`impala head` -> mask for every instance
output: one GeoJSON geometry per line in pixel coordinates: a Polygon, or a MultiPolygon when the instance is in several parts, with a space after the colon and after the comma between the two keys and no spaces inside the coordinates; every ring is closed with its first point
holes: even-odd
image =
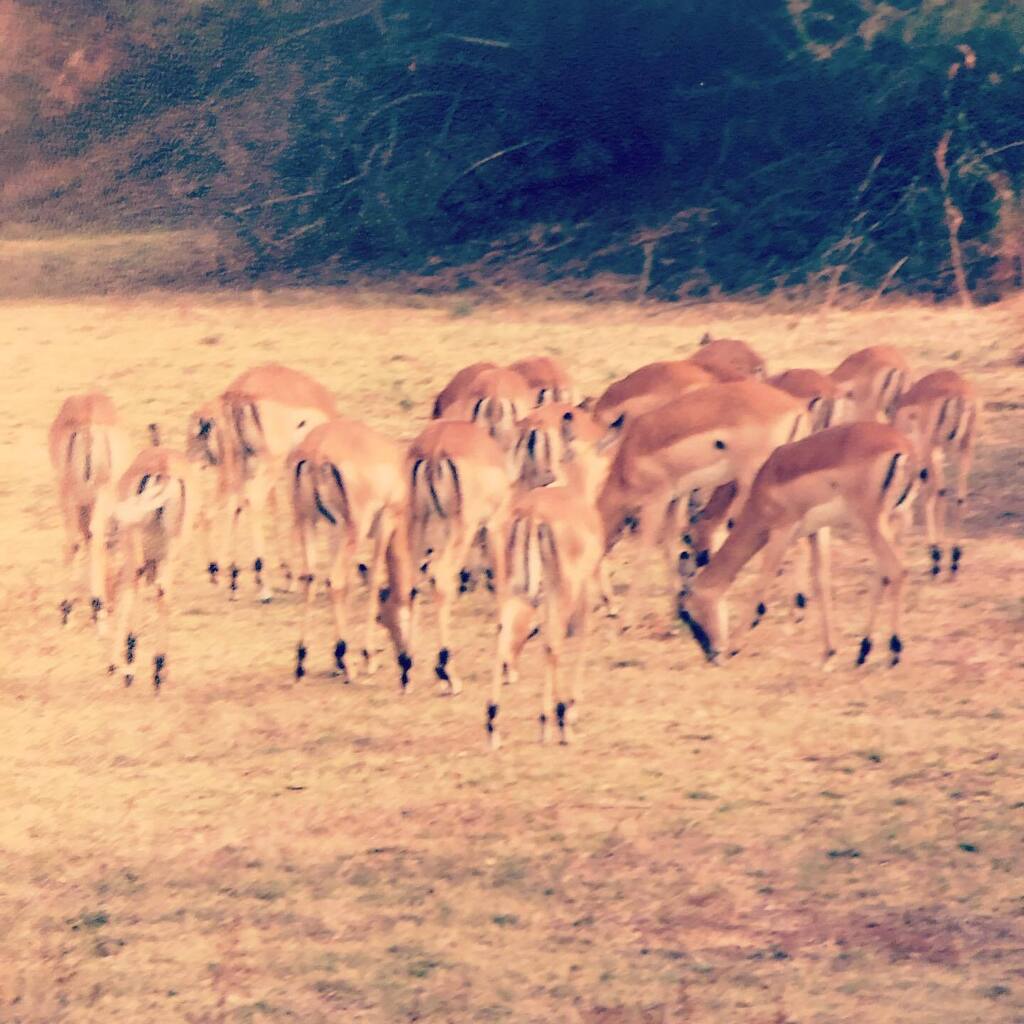
{"type": "Polygon", "coordinates": [[[720,653],[728,645],[728,617],[724,598],[701,594],[698,587],[685,586],[678,595],[677,611],[680,619],[690,632],[709,662],[717,664],[717,659],[720,653]]]}

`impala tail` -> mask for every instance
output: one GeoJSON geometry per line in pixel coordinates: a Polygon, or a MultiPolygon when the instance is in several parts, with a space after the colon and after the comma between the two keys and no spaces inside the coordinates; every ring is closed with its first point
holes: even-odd
{"type": "Polygon", "coordinates": [[[444,455],[434,458],[420,458],[413,463],[411,480],[412,506],[417,518],[425,519],[435,515],[445,520],[459,515],[462,509],[462,490],[459,470],[453,459],[444,455]]]}

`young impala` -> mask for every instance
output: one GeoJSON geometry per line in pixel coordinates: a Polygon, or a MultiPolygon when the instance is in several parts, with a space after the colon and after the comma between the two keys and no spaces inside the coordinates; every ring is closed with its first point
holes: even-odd
{"type": "MultiPolygon", "coordinates": [[[[336,415],[335,399],[323,386],[305,374],[275,363],[251,369],[236,379],[217,400],[194,414],[189,430],[188,453],[200,463],[215,467],[218,473],[218,497],[223,501],[221,515],[227,539],[232,598],[237,593],[239,570],[235,557],[237,522],[243,509],[249,510],[254,547],[254,571],[261,602],[268,603],[273,594],[263,574],[266,551],[264,512],[272,492],[282,479],[286,457],[313,428],[336,415]]],[[[219,559],[211,559],[208,572],[215,581],[220,567],[219,559]]]]}
{"type": "Polygon", "coordinates": [[[927,538],[931,553],[933,576],[941,572],[942,547],[945,540],[947,508],[952,522],[952,536],[950,552],[950,572],[954,575],[958,572],[962,553],[961,539],[963,516],[967,498],[969,477],[977,438],[979,402],[973,385],[956,371],[946,369],[931,373],[919,380],[897,400],[892,424],[909,437],[925,470],[921,491],[927,538]],[[956,474],[955,496],[944,479],[947,470],[956,474]]]}
{"type": "Polygon", "coordinates": [[[295,676],[300,680],[305,674],[306,644],[313,601],[317,560],[316,527],[325,525],[329,531],[329,565],[326,578],[335,625],[334,660],[346,683],[353,676],[346,660],[349,646],[348,613],[350,583],[357,567],[360,549],[369,543],[370,553],[365,562],[369,592],[362,665],[368,675],[373,669],[373,629],[383,604],[389,604],[392,615],[382,617],[390,632],[405,689],[409,683],[411,583],[378,589],[381,572],[386,566],[390,547],[392,574],[402,555],[407,533],[404,519],[408,497],[403,446],[355,420],[337,417],[313,429],[293,451],[288,460],[288,477],[291,482],[294,521],[302,553],[302,573],[305,595],[301,629],[297,646],[295,676]]]}
{"type": "MultiPolygon", "coordinates": [[[[49,430],[48,445],[50,460],[55,475],[60,509],[66,536],[65,563],[71,567],[80,553],[84,555],[93,621],[102,630],[105,611],[103,596],[106,590],[106,548],[105,525],[96,517],[97,505],[101,496],[115,487],[129,460],[128,441],[112,401],[100,391],[72,396],[65,400],[49,430]]],[[[65,625],[71,612],[73,599],[69,590],[60,607],[65,625]]]]}
{"type": "Polygon", "coordinates": [[[829,548],[829,526],[851,520],[865,536],[877,563],[876,587],[870,599],[868,620],[860,643],[857,665],[865,663],[872,646],[872,635],[878,611],[887,595],[891,601],[890,664],[898,664],[903,647],[900,628],[905,571],[893,538],[893,515],[908,499],[918,477],[911,443],[898,431],[884,423],[861,422],[834,427],[775,449],[757,474],[746,503],[724,545],[693,582],[679,593],[678,613],[710,662],[724,650],[735,653],[739,642],[730,642],[726,595],[742,569],[758,551],[764,551],[749,628],[755,628],[766,613],[770,589],[785,553],[798,537],[810,537],[815,596],[821,610],[825,663],[835,654],[832,615],[829,548]]]}

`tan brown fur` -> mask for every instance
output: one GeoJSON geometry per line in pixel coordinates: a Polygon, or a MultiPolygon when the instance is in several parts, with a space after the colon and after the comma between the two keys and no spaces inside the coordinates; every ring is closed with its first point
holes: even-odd
{"type": "Polygon", "coordinates": [[[893,346],[875,345],[856,351],[842,361],[831,373],[832,378],[839,387],[838,414],[834,422],[855,422],[861,420],[885,421],[909,381],[910,367],[903,353],[893,346]]]}
{"type": "Polygon", "coordinates": [[[348,680],[353,676],[347,658],[350,635],[348,627],[349,590],[362,547],[370,549],[365,561],[368,593],[365,638],[361,653],[363,670],[371,673],[374,663],[373,629],[383,603],[392,602],[396,613],[386,619],[405,688],[409,683],[411,586],[386,588],[386,601],[381,601],[380,577],[387,564],[389,548],[395,548],[392,558],[402,557],[396,546],[405,546],[407,535],[404,519],[408,500],[404,447],[355,419],[337,417],[313,429],[289,456],[287,468],[295,527],[302,554],[302,580],[305,596],[303,617],[297,646],[296,679],[305,676],[306,645],[317,569],[316,533],[318,526],[329,530],[329,564],[325,581],[329,592],[335,627],[334,657],[337,670],[348,680]]]}
{"type": "Polygon", "coordinates": [[[527,641],[538,629],[544,636],[546,667],[540,712],[541,742],[549,740],[552,721],[557,725],[561,742],[569,742],[578,711],[579,685],[585,665],[589,613],[593,596],[600,584],[599,573],[604,547],[601,523],[591,503],[575,490],[565,487],[541,487],[516,496],[502,540],[508,569],[508,586],[499,607],[498,645],[486,720],[492,750],[500,746],[499,717],[502,684],[516,680],[519,657],[527,641]],[[564,643],[572,635],[580,637],[580,648],[567,693],[563,688],[562,671],[564,643]]]}
{"type": "Polygon", "coordinates": [[[713,374],[688,359],[655,362],[641,367],[610,385],[594,404],[590,411],[598,423],[608,425],[623,415],[629,421],[696,389],[717,382],[713,374]]]}
{"type": "MultiPolygon", "coordinates": [[[[276,491],[289,452],[315,427],[336,415],[336,403],[328,389],[306,374],[275,362],[250,369],[234,380],[215,402],[209,403],[194,415],[190,424],[187,451],[200,463],[215,466],[218,477],[217,498],[220,508],[212,514],[221,521],[220,556],[210,560],[211,579],[216,582],[221,562],[229,566],[232,598],[236,595],[239,572],[236,556],[238,519],[244,509],[249,512],[254,552],[253,568],[261,602],[267,603],[273,595],[263,570],[268,564],[264,514],[269,503],[277,511],[279,503],[276,491]]],[[[282,570],[290,582],[291,573],[286,560],[282,558],[282,570]]]]}
{"type": "Polygon", "coordinates": [[[739,339],[723,338],[712,338],[709,334],[705,334],[696,353],[689,358],[692,362],[707,370],[720,382],[732,382],[752,378],[764,380],[766,374],[765,360],[746,342],[739,339]]]}
{"type": "Polygon", "coordinates": [[[810,538],[815,596],[821,610],[825,662],[835,654],[832,621],[830,570],[828,549],[830,527],[851,520],[865,536],[878,564],[878,574],[857,662],[862,665],[869,654],[876,615],[887,594],[891,599],[890,663],[899,663],[902,646],[899,631],[905,573],[894,539],[893,517],[909,499],[917,478],[916,456],[907,438],[888,425],[864,421],[830,428],[775,450],[760,469],[750,489],[750,496],[727,540],[690,587],[685,587],[679,597],[679,613],[710,660],[739,645],[729,641],[726,595],[742,568],[764,548],[755,605],[749,628],[757,627],[766,612],[770,589],[783,558],[795,540],[804,535],[810,538]]]}
{"type": "MultiPolygon", "coordinates": [[[[128,461],[128,441],[111,398],[101,392],[91,393],[69,396],[62,404],[48,432],[48,451],[55,478],[59,506],[66,536],[65,563],[70,567],[82,552],[93,619],[101,631],[104,627],[106,579],[105,525],[97,516],[97,505],[102,494],[115,486],[128,461]]],[[[65,624],[72,609],[75,586],[72,575],[61,608],[65,624]]]]}
{"type": "MultiPolygon", "coordinates": [[[[718,511],[722,519],[741,510],[748,489],[760,465],[776,446],[807,433],[807,415],[802,402],[766,384],[754,380],[708,386],[638,418],[628,424],[597,502],[609,546],[615,543],[628,519],[639,518],[642,539],[649,545],[660,539],[672,576],[676,572],[678,521],[695,497],[705,502],[718,486],[737,481],[733,499],[718,511]]],[[[688,533],[682,558],[700,563],[713,543],[709,538],[706,548],[697,548],[688,533]]]]}
{"type": "Polygon", "coordinates": [[[950,573],[955,576],[960,567],[963,521],[968,495],[969,476],[973,462],[979,426],[980,404],[974,385],[955,370],[943,369],[929,374],[919,380],[897,401],[893,414],[893,424],[911,439],[923,469],[921,500],[934,577],[940,574],[944,544],[948,543],[950,550],[950,573]],[[955,473],[955,490],[946,485],[945,479],[947,472],[955,473]],[[952,536],[947,539],[947,522],[951,522],[952,536]]]}
{"type": "Polygon", "coordinates": [[[489,361],[481,361],[469,365],[460,369],[437,395],[432,407],[431,418],[436,419],[441,418],[450,406],[464,398],[467,391],[478,374],[484,370],[497,369],[497,364],[489,361]]]}
{"type": "Polygon", "coordinates": [[[534,356],[518,360],[509,365],[508,369],[520,375],[537,393],[536,400],[538,404],[554,402],[573,402],[575,398],[575,387],[573,378],[569,371],[561,361],[551,356],[534,356]]]}
{"type": "Polygon", "coordinates": [[[500,541],[508,512],[511,493],[506,454],[480,423],[443,419],[432,422],[410,445],[406,457],[406,472],[411,486],[409,500],[409,546],[413,564],[432,578],[441,640],[434,672],[453,694],[461,691],[461,682],[453,667],[450,624],[453,601],[460,586],[460,575],[469,562],[471,551],[481,536],[489,559],[495,593],[500,598],[504,591],[505,567],[500,541]]]}
{"type": "Polygon", "coordinates": [[[117,566],[111,585],[111,601],[116,607],[116,623],[109,672],[115,673],[120,649],[123,653],[123,676],[126,687],[134,681],[138,636],[135,622],[139,588],[144,581],[152,585],[157,617],[155,636],[153,682],[157,692],[168,677],[168,625],[169,603],[182,556],[188,549],[198,508],[199,492],[196,486],[196,467],[183,453],[164,447],[149,447],[140,451],[119,481],[105,519],[112,538],[117,566]]]}

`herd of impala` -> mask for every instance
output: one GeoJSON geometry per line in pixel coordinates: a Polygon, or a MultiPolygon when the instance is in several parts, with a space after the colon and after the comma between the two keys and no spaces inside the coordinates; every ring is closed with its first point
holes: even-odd
{"type": "MultiPolygon", "coordinates": [[[[238,591],[237,530],[243,512],[251,526],[254,577],[261,601],[271,601],[266,524],[274,525],[280,562],[289,590],[301,583],[305,603],[296,647],[295,678],[304,677],[318,582],[328,593],[334,621],[334,664],[346,680],[373,668],[376,623],[384,626],[394,647],[404,692],[409,686],[420,594],[432,593],[439,625],[434,672],[453,695],[462,689],[450,620],[456,596],[484,582],[497,603],[497,649],[485,723],[491,746],[498,747],[501,686],[515,679],[520,655],[528,639],[542,633],[547,661],[540,716],[542,741],[555,725],[562,742],[571,739],[590,614],[597,606],[616,616],[607,556],[626,533],[665,557],[674,609],[710,661],[736,653],[740,638],[729,630],[726,596],[744,565],[762,551],[754,607],[740,619],[743,631],[758,625],[785,554],[806,537],[810,568],[798,557],[792,599],[798,620],[812,595],[821,614],[825,663],[836,654],[831,605],[829,527],[844,521],[858,528],[876,561],[875,587],[856,662],[863,665],[871,649],[876,613],[889,603],[889,662],[901,659],[900,614],[906,573],[897,547],[919,497],[935,575],[959,570],[961,522],[978,423],[978,402],[972,385],[954,370],[933,371],[912,384],[909,365],[898,349],[878,345],[856,352],[829,373],[797,367],[768,378],[763,360],[742,340],[704,338],[690,358],[647,364],[582,402],[567,369],[553,357],[525,358],[506,367],[481,362],[461,369],[435,398],[428,426],[413,441],[400,442],[338,412],[331,392],[304,373],[274,363],[248,370],[191,417],[184,451],[163,447],[153,424],[151,443],[134,458],[111,399],[99,392],[67,398],[50,429],[49,442],[71,561],[83,553],[93,619],[102,633],[108,609],[116,616],[110,669],[131,685],[136,661],[136,598],[141,582],[152,584],[157,614],[152,677],[157,690],[167,675],[167,604],[176,568],[198,534],[213,583],[225,569],[232,599],[238,591]],[[365,634],[354,649],[349,624],[350,588],[359,576],[367,586],[365,634]],[[561,673],[565,640],[577,634],[582,644],[567,686],[561,673]],[[284,554],[290,547],[299,557],[297,578],[284,554]]],[[[60,606],[66,623],[73,606],[70,593],[60,606]]]]}

